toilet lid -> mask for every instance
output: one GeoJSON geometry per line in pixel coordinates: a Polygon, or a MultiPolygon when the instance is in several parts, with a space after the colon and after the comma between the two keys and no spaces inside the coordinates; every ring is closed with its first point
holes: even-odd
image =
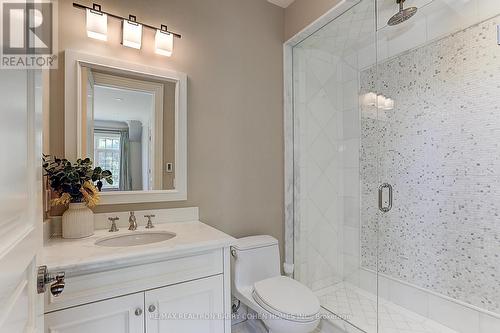
{"type": "Polygon", "coordinates": [[[277,316],[292,319],[290,320],[308,321],[312,320],[318,313],[320,309],[320,305],[317,298],[310,289],[297,281],[284,276],[279,276],[255,282],[253,295],[256,302],[268,311],[277,316]]]}

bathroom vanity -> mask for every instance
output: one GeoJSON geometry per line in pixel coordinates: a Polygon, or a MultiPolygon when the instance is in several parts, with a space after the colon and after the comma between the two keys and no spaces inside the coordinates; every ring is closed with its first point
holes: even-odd
{"type": "MultiPolygon", "coordinates": [[[[135,231],[130,231],[122,224],[119,231],[111,233],[106,229],[96,230],[94,236],[79,240],[50,239],[44,247],[44,261],[51,272],[65,272],[65,290],[57,297],[49,292],[45,292],[45,332],[114,332],[118,333],[129,332],[181,332],[185,333],[216,332],[230,332],[230,291],[229,248],[234,242],[233,238],[199,221],[196,208],[167,210],[157,214],[154,229],[145,229],[144,224],[135,231]],[[150,244],[148,235],[152,235],[150,244]]],[[[96,214],[96,226],[104,224],[108,214],[96,214]]]]}
{"type": "MultiPolygon", "coordinates": [[[[45,332],[72,333],[174,332],[191,333],[229,333],[231,324],[230,249],[233,238],[199,221],[197,207],[136,212],[138,226],[137,230],[128,230],[129,212],[94,214],[95,235],[79,240],[50,239],[44,246],[42,263],[50,274],[64,273],[65,290],[58,296],[49,275],[42,274],[41,285],[51,285],[51,290],[44,292],[44,318],[45,332]],[[155,216],[152,229],[145,218],[155,216]]],[[[187,200],[187,74],[74,51],[65,50],[65,157],[72,160],[90,155],[95,164],[111,170],[116,179],[100,192],[100,204],[125,204],[178,201],[187,200]]],[[[134,216],[132,229],[137,228],[134,216]]]]}

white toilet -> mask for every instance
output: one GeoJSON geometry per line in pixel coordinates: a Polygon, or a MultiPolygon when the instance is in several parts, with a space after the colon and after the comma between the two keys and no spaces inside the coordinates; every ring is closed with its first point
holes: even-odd
{"type": "Polygon", "coordinates": [[[232,295],[258,314],[270,333],[310,333],[319,325],[319,319],[320,305],[318,299],[309,288],[294,280],[280,275],[280,261],[278,241],[270,236],[254,236],[239,239],[232,249],[232,295]]]}

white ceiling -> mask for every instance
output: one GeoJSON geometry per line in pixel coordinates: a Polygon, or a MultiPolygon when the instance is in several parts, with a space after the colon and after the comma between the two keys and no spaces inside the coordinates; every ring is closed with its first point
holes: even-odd
{"type": "Polygon", "coordinates": [[[274,4],[283,8],[287,8],[290,4],[294,2],[296,0],[268,0],[269,2],[274,4]]]}
{"type": "Polygon", "coordinates": [[[137,120],[148,124],[153,106],[153,95],[149,93],[125,89],[120,89],[96,85],[94,88],[94,119],[98,120],[117,121],[122,121],[137,120]]]}

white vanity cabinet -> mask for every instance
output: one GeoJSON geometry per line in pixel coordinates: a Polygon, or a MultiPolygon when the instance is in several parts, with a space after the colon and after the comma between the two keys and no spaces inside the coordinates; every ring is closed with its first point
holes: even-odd
{"type": "Polygon", "coordinates": [[[139,333],[143,332],[152,333],[168,332],[199,333],[205,332],[210,333],[224,332],[224,322],[220,315],[224,313],[223,286],[223,280],[222,275],[215,276],[138,293],[75,307],[50,313],[45,316],[45,332],[50,333],[139,333]]]}
{"type": "Polygon", "coordinates": [[[138,293],[130,295],[111,299],[71,308],[51,313],[45,315],[45,333],[108,333],[141,333],[145,332],[144,325],[144,293],[138,293]]]}
{"type": "Polygon", "coordinates": [[[171,332],[194,333],[230,333],[229,247],[163,260],[102,271],[67,276],[65,290],[59,297],[46,293],[45,312],[45,333],[52,333],[150,333],[171,332]]]}
{"type": "Polygon", "coordinates": [[[146,318],[146,332],[150,333],[173,332],[180,332],[193,333],[204,332],[209,333],[224,332],[224,321],[220,316],[224,313],[223,308],[222,277],[219,275],[203,279],[157,289],[145,292],[146,318]]]}

